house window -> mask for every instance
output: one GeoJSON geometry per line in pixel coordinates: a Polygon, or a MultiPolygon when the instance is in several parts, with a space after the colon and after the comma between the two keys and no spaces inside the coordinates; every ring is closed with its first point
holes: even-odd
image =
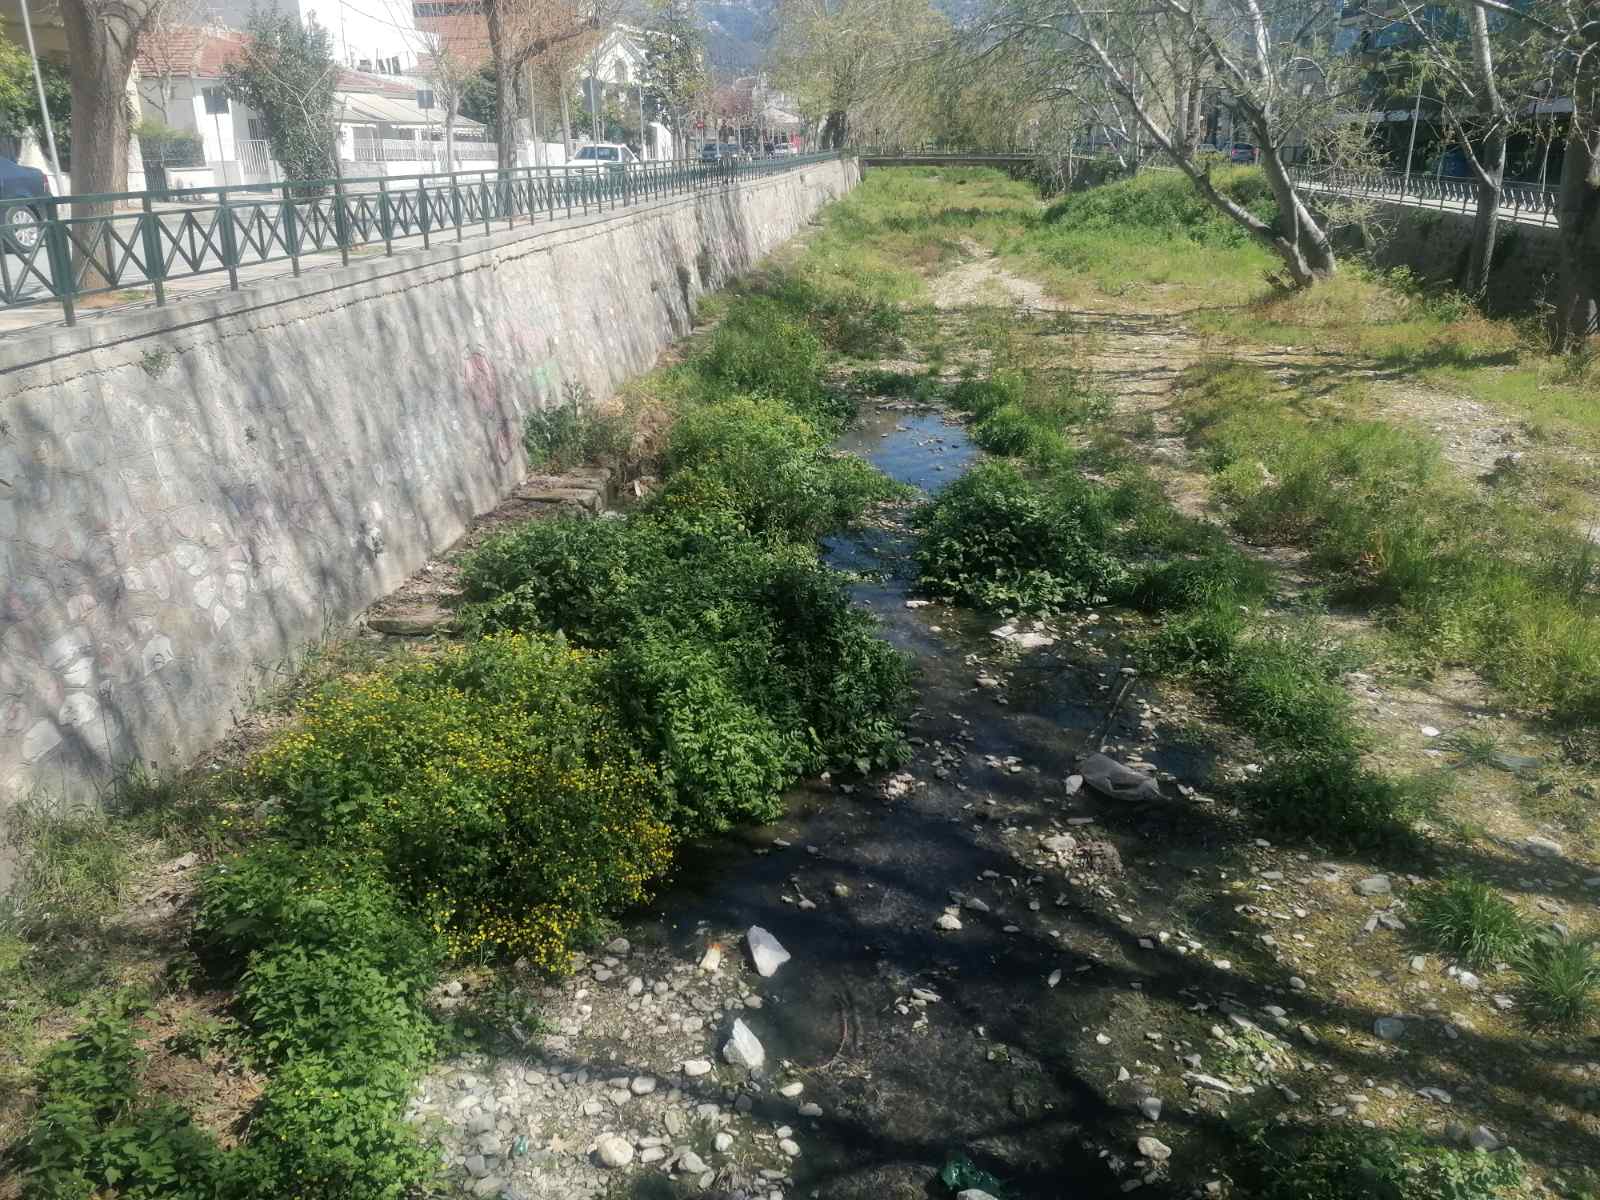
{"type": "Polygon", "coordinates": [[[436,103],[435,98],[435,92],[431,89],[419,89],[416,94],[416,104],[419,109],[425,110],[434,108],[436,103]]]}
{"type": "Polygon", "coordinates": [[[268,140],[269,135],[264,119],[251,116],[248,120],[248,135],[251,140],[268,140]]]}
{"type": "Polygon", "coordinates": [[[226,114],[230,111],[228,98],[224,89],[217,87],[202,88],[204,110],[207,115],[215,115],[226,114]]]}

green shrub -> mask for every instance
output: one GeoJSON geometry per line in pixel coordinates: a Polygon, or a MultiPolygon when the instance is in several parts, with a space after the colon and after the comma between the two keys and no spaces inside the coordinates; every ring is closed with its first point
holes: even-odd
{"type": "Polygon", "coordinates": [[[717,328],[705,350],[692,361],[696,368],[725,393],[757,393],[774,397],[823,432],[834,433],[854,412],[853,400],[841,390],[826,388],[823,381],[823,348],[819,339],[801,320],[788,314],[776,301],[760,297],[741,299],[717,328]]]}
{"type": "Polygon", "coordinates": [[[1514,1151],[1457,1150],[1440,1146],[1419,1131],[1388,1132],[1349,1125],[1292,1135],[1279,1128],[1255,1131],[1243,1157],[1236,1164],[1235,1176],[1251,1196],[1264,1200],[1351,1200],[1359,1196],[1375,1200],[1506,1200],[1520,1192],[1524,1177],[1524,1163],[1514,1151]]]}
{"type": "Polygon", "coordinates": [[[1532,938],[1519,956],[1520,996],[1523,1009],[1533,1024],[1571,1031],[1591,1026],[1600,1012],[1600,954],[1593,939],[1550,936],[1532,938]]]}
{"type": "Polygon", "coordinates": [[[252,1122],[247,1160],[241,1165],[249,1196],[292,1196],[306,1200],[396,1200],[417,1194],[438,1168],[437,1154],[426,1146],[402,1117],[412,1078],[394,1062],[312,1055],[284,1063],[275,1075],[252,1122]]]}
{"type": "Polygon", "coordinates": [[[842,578],[820,565],[811,546],[753,538],[730,509],[672,488],[648,512],[620,522],[562,521],[533,524],[486,544],[464,564],[463,581],[478,628],[561,630],[577,644],[610,652],[605,675],[608,699],[668,783],[667,819],[684,834],[695,835],[774,814],[782,785],[831,762],[876,765],[897,760],[902,749],[897,714],[907,692],[907,669],[901,657],[879,638],[870,617],[851,606],[842,578]]]}
{"type": "Polygon", "coordinates": [[[342,683],[308,703],[296,725],[255,758],[249,769],[258,789],[278,804],[277,827],[296,839],[337,845],[377,855],[398,892],[444,937],[452,957],[503,951],[555,970],[564,965],[568,948],[604,917],[642,899],[671,856],[668,832],[654,813],[661,786],[652,769],[641,761],[606,701],[603,660],[554,638],[509,635],[454,648],[435,660],[342,683]]]}
{"type": "Polygon", "coordinates": [[[548,407],[531,409],[524,418],[523,440],[530,467],[561,471],[585,463],[622,458],[632,443],[634,431],[626,412],[615,408],[601,410],[586,385],[569,382],[563,385],[561,402],[548,407]]]}
{"type": "MultiPolygon", "coordinates": [[[[1212,205],[1187,178],[1176,174],[1148,173],[1067,195],[1047,208],[1039,235],[1042,242],[1059,231],[1118,233],[1123,239],[1157,237],[1217,246],[1232,246],[1246,244],[1249,235],[1212,205]]],[[[1277,206],[1264,175],[1258,168],[1222,168],[1213,170],[1213,181],[1218,190],[1270,224],[1277,220],[1277,206]]]]}
{"type": "Polygon", "coordinates": [[[856,456],[835,454],[806,419],[790,412],[773,399],[738,397],[684,413],[671,430],[664,461],[668,476],[669,506],[680,499],[687,488],[693,502],[732,508],[750,531],[812,541],[858,520],[868,504],[897,491],[889,479],[856,456]],[[721,498],[708,498],[711,489],[721,489],[721,498]]]}
{"type": "Polygon", "coordinates": [[[146,1056],[137,1046],[137,1031],[126,1008],[113,1004],[73,1037],[58,1045],[45,1059],[38,1072],[39,1107],[16,1153],[24,1186],[23,1195],[31,1200],[81,1200],[112,1193],[127,1200],[222,1200],[235,1194],[232,1172],[236,1165],[182,1110],[167,1102],[142,1100],[141,1072],[146,1056]]]}
{"type": "Polygon", "coordinates": [[[980,464],[940,494],[920,515],[919,586],[928,593],[1002,611],[1052,612],[1098,603],[1123,592],[1128,574],[1119,559],[1105,550],[1113,532],[1102,493],[1077,477],[1063,473],[1037,483],[1006,462],[980,464]]]}
{"type": "Polygon", "coordinates": [[[1323,644],[1315,626],[1258,629],[1235,644],[1221,680],[1231,714],[1264,748],[1276,752],[1312,756],[1348,754],[1360,747],[1361,733],[1353,715],[1350,697],[1340,681],[1340,665],[1323,644]]]}
{"type": "Polygon", "coordinates": [[[1271,594],[1273,577],[1264,564],[1224,543],[1215,546],[1202,557],[1173,559],[1144,570],[1132,590],[1132,599],[1137,606],[1149,612],[1157,612],[1198,608],[1224,603],[1235,605],[1254,603],[1271,594]]]}
{"type": "Polygon", "coordinates": [[[1415,927],[1434,944],[1480,969],[1515,957],[1527,943],[1529,931],[1516,907],[1490,886],[1474,880],[1456,878],[1417,891],[1409,901],[1415,927]]]}

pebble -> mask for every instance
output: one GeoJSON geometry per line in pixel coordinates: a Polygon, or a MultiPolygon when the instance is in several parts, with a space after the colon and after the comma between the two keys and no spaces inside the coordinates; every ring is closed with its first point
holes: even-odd
{"type": "Polygon", "coordinates": [[[1159,1120],[1162,1110],[1162,1102],[1159,1097],[1151,1096],[1145,1096],[1138,1103],[1138,1107],[1141,1114],[1145,1119],[1153,1122],[1159,1120]]]}
{"type": "Polygon", "coordinates": [[[707,949],[700,960],[699,967],[703,972],[714,972],[719,969],[722,959],[722,947],[717,944],[712,944],[707,949]]]}
{"type": "Polygon", "coordinates": [[[1500,1148],[1501,1141],[1489,1128],[1483,1125],[1477,1125],[1468,1136],[1468,1143],[1475,1149],[1492,1152],[1500,1148]]]}
{"type": "Polygon", "coordinates": [[[692,1078],[702,1076],[709,1073],[713,1069],[713,1065],[710,1061],[703,1059],[686,1060],[682,1065],[683,1073],[687,1076],[692,1078]]]}
{"type": "Polygon", "coordinates": [[[693,1150],[685,1150],[678,1160],[678,1169],[683,1172],[698,1175],[708,1169],[706,1163],[693,1150]]]}
{"type": "Polygon", "coordinates": [[[797,1111],[799,1116],[807,1118],[815,1118],[820,1117],[824,1114],[822,1108],[814,1102],[807,1102],[800,1105],[797,1111]]]}
{"type": "Polygon", "coordinates": [[[613,1169],[624,1167],[632,1161],[634,1156],[634,1148],[628,1141],[615,1134],[604,1134],[596,1141],[595,1152],[602,1166],[613,1169]]]}
{"type": "Polygon", "coordinates": [[[1288,981],[1288,984],[1291,989],[1297,991],[1302,991],[1306,990],[1307,986],[1306,982],[1301,978],[1297,976],[1291,976],[1288,981]]]}
{"type": "Polygon", "coordinates": [[[943,913],[936,921],[936,928],[945,931],[958,931],[962,929],[962,925],[959,919],[952,913],[943,913]]]}
{"type": "Polygon", "coordinates": [[[786,1155],[792,1158],[800,1156],[800,1148],[796,1142],[790,1138],[784,1138],[779,1141],[779,1149],[786,1155]]]}
{"type": "Polygon", "coordinates": [[[641,1096],[648,1095],[656,1090],[657,1082],[652,1076],[639,1076],[632,1079],[628,1087],[634,1095],[641,1096]]]}
{"type": "Polygon", "coordinates": [[[1425,956],[1421,955],[1415,955],[1410,960],[1410,970],[1415,973],[1421,973],[1426,970],[1427,960],[1425,956]]]}
{"type": "Polygon", "coordinates": [[[725,1153],[731,1148],[734,1142],[733,1136],[729,1133],[725,1131],[720,1131],[714,1136],[713,1143],[714,1149],[720,1153],[725,1153]]]}
{"type": "Polygon", "coordinates": [[[1365,896],[1378,896],[1391,894],[1392,886],[1390,878],[1385,875],[1375,875],[1360,880],[1354,885],[1354,889],[1357,894],[1365,896]]]}
{"type": "Polygon", "coordinates": [[[1558,856],[1563,852],[1560,844],[1549,838],[1540,836],[1530,836],[1523,839],[1521,844],[1524,849],[1537,856],[1544,857],[1551,857],[1558,856]]]}
{"type": "Polygon", "coordinates": [[[788,1098],[792,1098],[801,1094],[804,1089],[804,1084],[799,1081],[793,1081],[783,1085],[778,1089],[780,1095],[788,1098]]]}
{"type": "Polygon", "coordinates": [[[631,952],[631,944],[626,937],[617,937],[607,944],[605,948],[608,953],[620,956],[625,956],[631,952]]]}

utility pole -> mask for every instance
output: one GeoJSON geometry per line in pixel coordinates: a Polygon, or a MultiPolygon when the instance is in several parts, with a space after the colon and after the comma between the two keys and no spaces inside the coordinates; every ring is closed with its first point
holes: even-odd
{"type": "Polygon", "coordinates": [[[1420,115],[1420,105],[1422,97],[1424,82],[1420,77],[1414,107],[1402,186],[1402,198],[1408,193],[1410,180],[1412,172],[1413,158],[1420,115]]]}
{"type": "Polygon", "coordinates": [[[28,0],[20,0],[20,8],[31,67],[41,111],[51,165],[54,175],[55,191],[59,194],[62,190],[62,174],[53,127],[53,122],[48,105],[31,27],[28,0]]]}

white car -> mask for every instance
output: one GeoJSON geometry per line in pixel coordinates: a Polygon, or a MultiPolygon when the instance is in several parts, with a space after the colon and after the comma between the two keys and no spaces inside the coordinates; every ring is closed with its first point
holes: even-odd
{"type": "Polygon", "coordinates": [[[790,156],[796,154],[796,150],[793,144],[789,143],[775,143],[771,152],[773,157],[777,157],[790,156]]]}
{"type": "Polygon", "coordinates": [[[610,143],[593,143],[580,146],[570,161],[570,165],[580,167],[598,167],[610,165],[623,165],[639,162],[637,156],[625,145],[610,143]]]}

